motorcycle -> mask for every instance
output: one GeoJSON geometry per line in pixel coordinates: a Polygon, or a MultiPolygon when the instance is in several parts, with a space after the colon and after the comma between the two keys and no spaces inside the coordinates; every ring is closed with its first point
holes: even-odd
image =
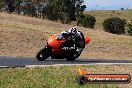
{"type": "MultiPolygon", "coordinates": [[[[68,45],[67,47],[66,44],[67,40],[65,39],[63,35],[59,34],[58,35],[56,34],[53,35],[51,35],[48,40],[47,43],[47,45],[38,52],[36,56],[37,60],[42,61],[43,61],[48,58],[51,57],[51,59],[65,59],[65,57],[67,61],[72,61],[79,57],[81,55],[76,55],[76,51],[78,47],[74,47],[76,46],[68,48],[68,47],[73,45],[69,44],[68,45]]],[[[89,43],[90,42],[90,38],[89,37],[85,37],[84,39],[85,43],[85,45],[89,43]]]]}

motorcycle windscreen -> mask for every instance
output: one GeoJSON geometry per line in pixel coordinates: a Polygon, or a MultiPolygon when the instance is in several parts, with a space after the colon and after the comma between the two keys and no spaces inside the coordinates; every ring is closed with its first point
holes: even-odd
{"type": "Polygon", "coordinates": [[[89,37],[85,37],[85,44],[88,44],[90,42],[90,38],[89,37]]]}
{"type": "Polygon", "coordinates": [[[59,48],[60,45],[64,42],[66,41],[64,40],[57,40],[56,37],[58,36],[54,35],[51,35],[49,39],[48,40],[48,45],[52,47],[53,49],[58,48],[59,48]]]}

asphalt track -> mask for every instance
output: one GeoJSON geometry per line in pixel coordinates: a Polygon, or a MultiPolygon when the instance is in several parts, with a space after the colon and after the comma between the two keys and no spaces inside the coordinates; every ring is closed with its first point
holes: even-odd
{"type": "Polygon", "coordinates": [[[21,67],[26,66],[32,66],[30,65],[36,66],[40,66],[44,65],[42,66],[53,65],[81,65],[85,64],[83,65],[90,64],[132,64],[132,60],[113,60],[97,59],[83,59],[79,58],[74,61],[67,61],[64,59],[52,59],[48,58],[47,60],[43,61],[39,61],[34,57],[14,57],[0,56],[0,67],[8,66],[12,67],[19,66],[21,67]]]}

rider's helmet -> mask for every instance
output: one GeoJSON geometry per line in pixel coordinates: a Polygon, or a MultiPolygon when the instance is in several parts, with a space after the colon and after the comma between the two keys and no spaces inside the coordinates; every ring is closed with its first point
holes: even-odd
{"type": "Polygon", "coordinates": [[[73,35],[76,35],[77,31],[76,27],[73,27],[69,29],[68,32],[69,33],[73,35]]]}

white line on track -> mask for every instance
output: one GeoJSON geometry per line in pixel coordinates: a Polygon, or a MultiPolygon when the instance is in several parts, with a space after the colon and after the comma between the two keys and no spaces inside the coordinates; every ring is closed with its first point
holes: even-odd
{"type": "Polygon", "coordinates": [[[132,63],[91,63],[87,64],[61,64],[47,65],[33,65],[19,66],[0,66],[0,68],[21,68],[26,67],[24,68],[29,68],[42,67],[48,67],[61,66],[73,66],[86,65],[132,65],[132,63]]]}
{"type": "Polygon", "coordinates": [[[25,66],[28,68],[39,67],[44,67],[57,66],[72,66],[85,65],[132,65],[132,63],[91,63],[89,64],[61,64],[47,65],[29,65],[25,66]]]}

